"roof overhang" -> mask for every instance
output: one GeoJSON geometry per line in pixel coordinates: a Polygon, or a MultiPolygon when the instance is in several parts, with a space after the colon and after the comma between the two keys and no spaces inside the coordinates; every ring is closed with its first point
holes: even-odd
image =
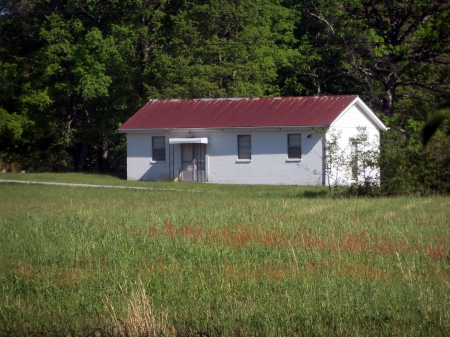
{"type": "Polygon", "coordinates": [[[119,128],[121,133],[140,132],[136,130],[188,129],[198,128],[209,129],[233,129],[238,130],[274,129],[287,126],[297,126],[316,127],[325,125],[329,126],[343,110],[355,101],[356,95],[339,95],[335,96],[311,96],[254,98],[212,99],[174,99],[150,100],[119,128]]]}
{"type": "Polygon", "coordinates": [[[176,128],[154,129],[119,129],[118,132],[121,133],[139,133],[172,132],[196,132],[219,131],[242,131],[249,130],[256,131],[279,130],[301,130],[322,129],[326,129],[330,127],[330,125],[313,125],[311,126],[280,126],[266,127],[268,126],[260,127],[232,127],[216,128],[218,127],[210,128],[176,128]]]}
{"type": "Polygon", "coordinates": [[[203,137],[201,138],[170,138],[169,140],[169,144],[208,144],[208,139],[207,137],[203,137]]]}

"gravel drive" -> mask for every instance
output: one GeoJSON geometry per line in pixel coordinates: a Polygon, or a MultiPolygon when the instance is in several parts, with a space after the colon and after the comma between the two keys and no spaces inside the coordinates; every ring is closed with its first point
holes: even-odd
{"type": "Polygon", "coordinates": [[[64,186],[80,187],[103,188],[109,188],[124,189],[147,190],[171,191],[184,192],[194,192],[198,193],[202,191],[190,190],[180,190],[176,189],[158,188],[141,187],[123,186],[104,185],[84,184],[67,183],[51,182],[40,182],[32,181],[12,180],[8,180],[0,179],[0,183],[8,183],[31,184],[43,185],[64,186]]]}

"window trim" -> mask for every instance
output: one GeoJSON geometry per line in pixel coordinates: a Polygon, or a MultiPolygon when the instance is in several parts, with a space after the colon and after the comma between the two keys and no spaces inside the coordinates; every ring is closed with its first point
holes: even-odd
{"type": "Polygon", "coordinates": [[[237,160],[240,161],[247,162],[252,160],[251,141],[251,135],[237,135],[237,160]],[[241,143],[241,137],[249,137],[249,146],[242,146],[241,143]],[[241,149],[247,149],[248,147],[249,157],[250,158],[242,158],[241,155],[241,149]]]}
{"type": "Polygon", "coordinates": [[[299,133],[295,134],[287,134],[287,160],[290,161],[301,161],[302,157],[302,149],[301,142],[302,144],[301,134],[299,133]],[[294,146],[290,145],[290,136],[300,136],[300,145],[298,146],[294,146]],[[296,151],[299,151],[300,155],[299,157],[290,157],[290,150],[294,148],[298,150],[296,151]]]}
{"type": "Polygon", "coordinates": [[[152,136],[152,163],[162,163],[166,161],[166,145],[165,136],[152,136]],[[162,138],[163,140],[164,147],[159,148],[155,148],[155,138],[162,138]],[[164,159],[155,159],[155,150],[164,150],[164,159]]]}

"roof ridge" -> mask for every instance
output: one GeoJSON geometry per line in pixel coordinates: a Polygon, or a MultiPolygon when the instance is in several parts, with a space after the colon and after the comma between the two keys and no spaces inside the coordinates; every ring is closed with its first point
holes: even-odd
{"type": "Polygon", "coordinates": [[[157,98],[149,99],[149,102],[166,101],[178,102],[181,101],[227,101],[225,100],[232,101],[246,100],[275,99],[295,99],[318,98],[328,98],[351,97],[360,97],[356,94],[340,94],[338,95],[317,95],[309,96],[305,95],[299,96],[281,96],[259,97],[222,97],[210,98],[206,97],[202,98],[157,98]]]}

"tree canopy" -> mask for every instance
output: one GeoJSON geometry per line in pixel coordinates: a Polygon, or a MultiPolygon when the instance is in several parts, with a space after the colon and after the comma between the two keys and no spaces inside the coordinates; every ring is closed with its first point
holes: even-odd
{"type": "MultiPolygon", "coordinates": [[[[118,171],[124,168],[125,140],[116,129],[150,98],[245,97],[332,94],[359,94],[392,129],[384,137],[383,143],[401,160],[398,167],[414,167],[423,174],[408,172],[420,181],[415,186],[424,186],[428,163],[436,161],[436,169],[447,171],[448,157],[439,151],[447,139],[436,134],[425,151],[421,147],[421,129],[449,94],[450,4],[448,0],[378,0],[374,1],[356,0],[252,0],[229,1],[219,0],[177,0],[165,1],[143,0],[0,0],[0,156],[4,163],[15,163],[28,170],[118,171]]],[[[384,169],[386,181],[395,178],[394,160],[386,161],[384,169]]],[[[450,186],[448,171],[440,180],[440,186],[450,186]]],[[[447,108],[439,111],[442,116],[449,116],[447,108]]],[[[443,118],[441,128],[445,129],[448,119],[443,118]]]]}

